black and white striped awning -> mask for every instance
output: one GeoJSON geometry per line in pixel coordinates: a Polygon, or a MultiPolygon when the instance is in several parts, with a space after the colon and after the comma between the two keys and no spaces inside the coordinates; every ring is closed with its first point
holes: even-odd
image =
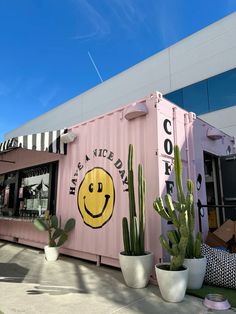
{"type": "Polygon", "coordinates": [[[2,143],[0,143],[0,152],[6,152],[10,150],[19,147],[32,150],[43,151],[52,152],[50,153],[66,154],[67,152],[67,144],[66,144],[61,140],[61,136],[69,131],[67,129],[63,129],[61,130],[49,131],[41,133],[34,134],[21,136],[17,137],[7,140],[2,143]]]}

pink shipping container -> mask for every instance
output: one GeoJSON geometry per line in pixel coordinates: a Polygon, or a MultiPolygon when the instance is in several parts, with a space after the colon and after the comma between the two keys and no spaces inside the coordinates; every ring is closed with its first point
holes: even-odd
{"type": "MultiPolygon", "coordinates": [[[[56,212],[64,222],[69,217],[76,218],[76,228],[72,232],[61,251],[66,254],[111,265],[118,266],[118,253],[123,250],[122,235],[122,216],[129,216],[128,207],[128,192],[127,165],[128,147],[131,142],[134,146],[134,159],[135,179],[137,179],[137,171],[138,163],[142,163],[144,167],[144,174],[146,181],[146,232],[145,241],[147,250],[154,252],[156,261],[167,258],[159,243],[159,235],[169,227],[155,212],[152,205],[155,198],[160,195],[164,195],[168,191],[175,195],[173,165],[173,147],[176,143],[180,146],[183,165],[183,174],[185,179],[190,178],[195,182],[195,203],[199,201],[203,204],[207,204],[206,177],[206,159],[204,163],[204,152],[216,157],[234,153],[234,142],[233,138],[214,128],[196,117],[194,113],[188,112],[163,98],[161,94],[157,92],[139,101],[70,128],[68,134],[77,136],[70,140],[68,135],[67,154],[65,155],[52,153],[20,148],[10,150],[2,149],[0,167],[0,173],[2,177],[9,172],[58,161],[58,178],[57,185],[50,190],[56,202],[56,212]]],[[[0,220],[0,238],[38,247],[43,247],[47,240],[47,235],[36,230],[32,223],[32,219],[21,217],[8,217],[1,215],[0,220]]],[[[209,228],[207,213],[197,222],[206,237],[209,228]]],[[[20,186],[14,185],[15,193],[20,197],[20,186]]],[[[16,197],[14,206],[20,206],[16,197]]],[[[196,205],[196,217],[198,212],[196,205]]]]}

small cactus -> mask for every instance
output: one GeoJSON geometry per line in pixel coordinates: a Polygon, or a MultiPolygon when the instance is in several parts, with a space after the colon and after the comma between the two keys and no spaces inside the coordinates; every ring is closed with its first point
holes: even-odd
{"type": "Polygon", "coordinates": [[[74,229],[75,225],[75,220],[74,218],[70,218],[65,224],[64,228],[61,228],[61,221],[58,222],[58,219],[56,215],[49,215],[49,211],[45,211],[44,217],[36,218],[33,223],[36,228],[40,231],[47,231],[48,233],[48,246],[51,247],[59,247],[63,245],[68,238],[68,233],[74,229]]]}
{"type": "Polygon", "coordinates": [[[153,204],[154,208],[162,218],[173,223],[175,229],[167,232],[168,242],[162,234],[160,237],[160,241],[162,245],[168,252],[172,256],[170,268],[172,270],[177,270],[183,265],[184,258],[191,257],[200,257],[200,246],[202,239],[200,231],[197,235],[195,241],[193,236],[194,230],[194,224],[195,220],[194,213],[194,205],[193,192],[194,188],[192,180],[187,180],[187,196],[184,195],[182,181],[182,166],[180,150],[177,144],[174,148],[174,162],[175,182],[177,193],[177,201],[174,205],[171,195],[167,194],[165,198],[166,209],[161,198],[157,198],[153,204]]]}
{"type": "Polygon", "coordinates": [[[145,181],[143,175],[143,168],[141,164],[138,165],[138,192],[139,214],[138,218],[136,214],[135,195],[134,186],[133,163],[133,153],[134,149],[132,144],[129,145],[128,164],[128,184],[129,206],[129,226],[128,223],[128,219],[125,217],[123,217],[122,224],[123,232],[124,254],[127,255],[145,255],[144,235],[145,233],[145,181]]]}

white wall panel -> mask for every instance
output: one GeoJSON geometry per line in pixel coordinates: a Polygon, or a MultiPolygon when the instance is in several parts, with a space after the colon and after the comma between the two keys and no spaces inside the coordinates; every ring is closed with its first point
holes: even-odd
{"type": "Polygon", "coordinates": [[[231,107],[219,110],[205,114],[201,115],[200,118],[212,125],[218,128],[228,134],[235,137],[236,139],[236,106],[232,106],[234,107],[231,107]]]}
{"type": "Polygon", "coordinates": [[[236,67],[236,38],[235,34],[236,30],[236,14],[232,14],[226,18],[196,33],[184,40],[169,48],[170,50],[170,54],[171,84],[171,90],[175,90],[194,83],[236,67]]]}

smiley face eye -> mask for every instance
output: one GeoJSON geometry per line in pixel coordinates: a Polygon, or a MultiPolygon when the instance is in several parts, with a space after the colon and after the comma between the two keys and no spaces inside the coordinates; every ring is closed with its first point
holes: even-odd
{"type": "Polygon", "coordinates": [[[101,182],[99,182],[98,185],[98,192],[102,192],[103,188],[103,186],[101,182]]]}
{"type": "Polygon", "coordinates": [[[92,194],[93,190],[93,184],[92,182],[89,186],[89,192],[91,192],[92,194]]]}

